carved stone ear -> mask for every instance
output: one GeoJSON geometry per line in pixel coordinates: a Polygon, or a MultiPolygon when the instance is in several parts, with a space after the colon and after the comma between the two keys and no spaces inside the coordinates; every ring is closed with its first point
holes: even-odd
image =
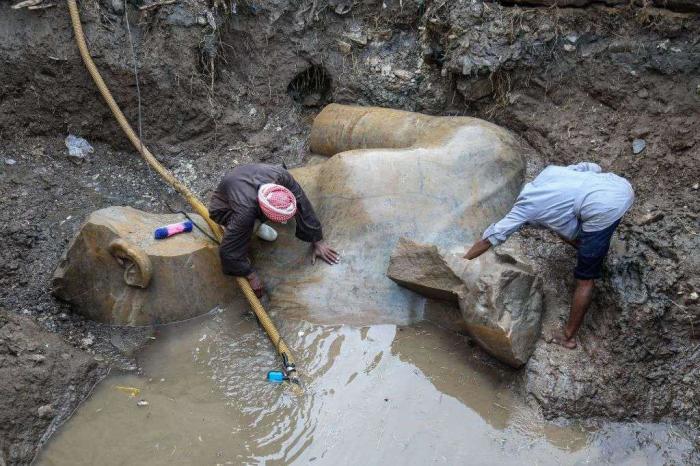
{"type": "Polygon", "coordinates": [[[149,257],[142,249],[121,238],[112,241],[109,245],[108,249],[110,253],[124,269],[124,281],[130,286],[143,288],[147,288],[152,277],[152,265],[149,257]]]}

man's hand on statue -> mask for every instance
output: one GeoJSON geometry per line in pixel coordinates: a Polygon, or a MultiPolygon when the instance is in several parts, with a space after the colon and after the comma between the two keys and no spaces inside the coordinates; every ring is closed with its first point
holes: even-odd
{"type": "Polygon", "coordinates": [[[340,262],[340,258],[339,254],[322,240],[313,243],[312,248],[312,263],[316,264],[315,263],[317,257],[320,258],[330,265],[338,264],[340,262]]]}
{"type": "Polygon", "coordinates": [[[484,253],[491,248],[491,244],[487,239],[483,239],[473,244],[463,257],[469,260],[475,259],[484,253]]]}
{"type": "Polygon", "coordinates": [[[246,277],[248,280],[253,290],[258,298],[262,297],[264,293],[264,286],[260,278],[254,270],[246,277]]]}

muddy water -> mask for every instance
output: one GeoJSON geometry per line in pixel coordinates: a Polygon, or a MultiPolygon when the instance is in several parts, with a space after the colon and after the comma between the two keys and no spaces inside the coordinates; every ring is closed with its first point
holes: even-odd
{"type": "Polygon", "coordinates": [[[266,372],[279,366],[255,320],[241,308],[215,313],[199,320],[160,329],[153,343],[139,355],[144,375],[111,375],[47,445],[38,461],[40,465],[203,464],[315,463],[320,464],[544,464],[659,464],[682,461],[692,446],[676,429],[665,425],[611,424],[595,429],[576,425],[560,426],[543,421],[514,395],[513,374],[489,363],[455,333],[427,323],[401,328],[391,324],[362,327],[314,325],[300,321],[284,323],[281,330],[298,354],[306,384],[303,395],[265,380],[266,372]],[[132,397],[119,387],[139,387],[140,396],[132,397]],[[148,406],[137,406],[140,399],[147,401],[148,406]]]}

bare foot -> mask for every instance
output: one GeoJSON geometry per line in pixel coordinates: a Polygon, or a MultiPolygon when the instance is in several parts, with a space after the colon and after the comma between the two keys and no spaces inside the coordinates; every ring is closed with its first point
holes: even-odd
{"type": "Polygon", "coordinates": [[[560,345],[568,349],[576,349],[577,345],[575,337],[570,339],[566,338],[563,332],[557,332],[552,335],[548,343],[555,343],[560,345]]]}

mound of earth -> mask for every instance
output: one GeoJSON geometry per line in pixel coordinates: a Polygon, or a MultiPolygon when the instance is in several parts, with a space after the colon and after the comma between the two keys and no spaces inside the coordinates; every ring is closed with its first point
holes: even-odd
{"type": "Polygon", "coordinates": [[[59,425],[68,418],[76,407],[89,393],[94,385],[106,374],[105,367],[99,365],[92,356],[74,348],[58,336],[41,329],[31,319],[0,309],[0,464],[30,464],[40,446],[59,425]]]}

